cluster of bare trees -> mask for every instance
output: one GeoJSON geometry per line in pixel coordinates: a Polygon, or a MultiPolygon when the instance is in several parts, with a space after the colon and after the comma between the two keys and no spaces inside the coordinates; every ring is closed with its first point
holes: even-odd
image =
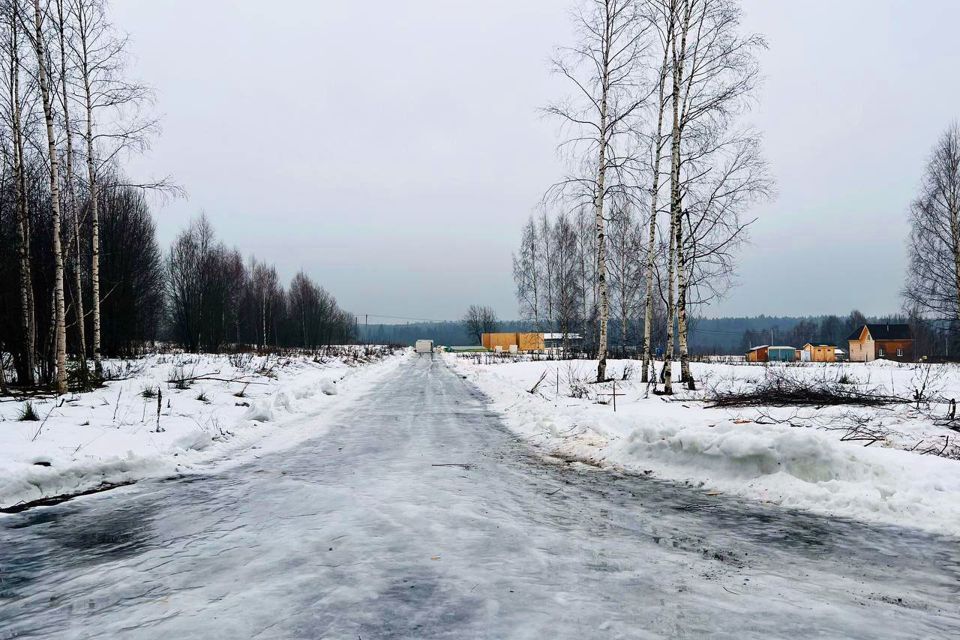
{"type": "Polygon", "coordinates": [[[495,311],[491,307],[483,305],[470,305],[467,310],[462,320],[466,333],[472,338],[476,340],[477,344],[481,344],[483,334],[496,332],[500,324],[495,311]]]}
{"type": "MultiPolygon", "coordinates": [[[[106,221],[116,226],[122,220],[133,223],[136,229],[112,230],[117,234],[135,233],[140,241],[152,242],[153,223],[134,212],[144,207],[135,188],[123,181],[116,162],[127,151],[142,149],[148,142],[156,123],[144,114],[151,99],[149,90],[125,77],[125,38],[109,24],[105,0],[3,0],[0,4],[0,86],[0,143],[3,159],[0,187],[3,224],[4,310],[17,309],[16,322],[4,316],[1,348],[12,355],[20,383],[52,382],[60,393],[67,389],[67,349],[78,355],[77,377],[85,384],[88,376],[87,355],[92,356],[95,374],[100,376],[105,304],[102,225],[106,221]],[[17,283],[14,299],[9,299],[8,282],[17,283]]],[[[130,259],[150,261],[156,255],[136,256],[130,259]]],[[[132,266],[113,263],[114,271],[132,266]]],[[[130,329],[131,317],[119,321],[130,329]]]]}
{"type": "Polygon", "coordinates": [[[0,0],[0,279],[0,391],[7,385],[10,370],[21,387],[50,386],[60,394],[68,389],[68,374],[77,387],[84,388],[103,376],[102,355],[122,355],[167,331],[192,349],[211,348],[238,341],[250,344],[314,346],[346,339],[354,325],[326,292],[301,274],[285,293],[273,268],[257,263],[245,264],[238,254],[215,243],[210,226],[201,220],[176,241],[166,262],[156,241],[155,226],[144,198],[147,191],[177,192],[166,180],[134,184],[125,178],[121,164],[130,154],[145,150],[158,126],[150,114],[151,90],[131,80],[125,64],[127,39],[109,21],[107,0],[0,0]]]}
{"type": "MultiPolygon", "coordinates": [[[[584,348],[596,348],[598,343],[599,295],[595,225],[591,210],[585,205],[571,213],[561,209],[553,218],[544,212],[529,219],[523,227],[520,246],[513,258],[513,271],[521,316],[541,330],[580,335],[584,348]]],[[[640,330],[638,315],[642,308],[642,295],[645,285],[644,271],[636,256],[643,252],[642,223],[630,207],[616,207],[605,219],[609,226],[605,255],[607,264],[607,289],[610,323],[608,347],[623,350],[637,343],[640,330]]],[[[654,334],[662,338],[665,321],[663,305],[655,300],[653,315],[654,334]]]]}
{"type": "Polygon", "coordinates": [[[960,127],[955,122],[944,131],[932,152],[925,171],[920,194],[912,205],[910,217],[912,226],[909,242],[909,268],[904,294],[907,304],[911,311],[949,324],[954,334],[960,317],[960,127]]]}
{"type": "Polygon", "coordinates": [[[167,274],[166,286],[172,338],[189,350],[215,352],[229,346],[314,348],[353,341],[356,326],[353,317],[339,307],[334,297],[301,272],[294,276],[288,289],[284,289],[274,267],[251,258],[246,263],[238,249],[229,249],[216,239],[213,228],[202,215],[175,239],[166,262],[167,274]]]}
{"type": "Polygon", "coordinates": [[[605,380],[610,318],[617,318],[623,343],[643,340],[644,380],[657,379],[653,367],[658,314],[663,313],[665,366],[660,374],[666,393],[672,393],[672,362],[679,351],[682,380],[692,387],[687,340],[691,310],[725,293],[731,282],[736,254],[751,221],[743,216],[754,202],[769,195],[772,184],[760,152],[759,135],[741,124],[758,79],[757,53],[766,45],[759,36],[740,34],[741,11],[736,0],[583,0],[576,14],[577,44],[559,51],[553,67],[573,88],[571,97],[546,109],[562,126],[566,140],[560,147],[570,167],[569,174],[549,191],[543,203],[557,212],[552,223],[545,214],[527,224],[513,265],[518,297],[524,317],[562,331],[578,323],[593,333],[598,355],[597,380],[605,380]]]}

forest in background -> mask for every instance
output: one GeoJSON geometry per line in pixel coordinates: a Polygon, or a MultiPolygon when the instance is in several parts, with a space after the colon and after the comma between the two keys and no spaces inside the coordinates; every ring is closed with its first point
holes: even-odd
{"type": "MultiPolygon", "coordinates": [[[[919,356],[949,357],[951,353],[960,355],[960,346],[947,339],[946,328],[930,322],[896,314],[868,317],[856,310],[847,315],[807,316],[771,316],[763,315],[738,317],[692,318],[689,327],[691,353],[695,355],[723,355],[744,354],[750,347],[762,344],[782,344],[799,347],[806,342],[827,342],[846,350],[848,335],[866,322],[904,322],[910,324],[917,342],[916,348],[919,356]]],[[[412,345],[418,339],[433,339],[437,344],[453,346],[466,346],[479,344],[463,321],[415,322],[404,324],[359,324],[357,331],[360,340],[367,343],[412,345]]],[[[611,319],[610,326],[612,341],[611,354],[636,354],[641,347],[636,339],[620,346],[620,322],[611,319]]],[[[517,320],[496,321],[495,330],[507,332],[537,330],[532,322],[517,320]]],[[[589,334],[581,346],[589,353],[596,347],[589,334]]],[[[642,332],[634,332],[634,336],[642,336],[642,332]]]]}

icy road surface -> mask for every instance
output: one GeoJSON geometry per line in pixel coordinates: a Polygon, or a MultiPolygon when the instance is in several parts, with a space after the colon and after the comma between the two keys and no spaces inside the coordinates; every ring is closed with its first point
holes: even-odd
{"type": "Polygon", "coordinates": [[[960,638],[960,541],[909,531],[801,515],[653,480],[545,461],[505,429],[477,392],[439,360],[412,358],[378,388],[343,410],[330,430],[290,452],[266,455],[253,463],[214,475],[146,483],[0,519],[0,638],[363,638],[771,638],[960,638]]]}

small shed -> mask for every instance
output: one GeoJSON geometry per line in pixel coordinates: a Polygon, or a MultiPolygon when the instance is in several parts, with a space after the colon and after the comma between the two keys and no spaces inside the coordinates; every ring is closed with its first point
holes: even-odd
{"type": "Polygon", "coordinates": [[[792,362],[796,360],[796,348],[789,346],[769,346],[767,349],[767,362],[792,362]]]}
{"type": "Polygon", "coordinates": [[[768,353],[769,345],[759,345],[761,346],[752,347],[746,355],[747,362],[768,362],[768,353]]]}
{"type": "Polygon", "coordinates": [[[547,348],[562,348],[566,342],[571,346],[579,346],[582,341],[582,336],[578,333],[567,333],[565,342],[564,333],[560,332],[555,332],[553,333],[544,333],[543,336],[544,346],[547,348]]]}
{"type": "Polygon", "coordinates": [[[802,357],[803,361],[818,362],[835,362],[837,359],[836,352],[837,350],[835,346],[822,343],[806,343],[802,349],[803,355],[802,357]]]}

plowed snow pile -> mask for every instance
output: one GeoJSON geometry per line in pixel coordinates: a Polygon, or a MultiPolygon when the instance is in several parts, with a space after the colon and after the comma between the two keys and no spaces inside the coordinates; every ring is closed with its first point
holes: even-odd
{"type": "MultiPolygon", "coordinates": [[[[682,392],[670,400],[647,393],[639,378],[639,362],[611,361],[607,370],[617,381],[617,412],[610,405],[612,384],[596,385],[588,383],[596,371],[596,361],[556,362],[513,362],[508,359],[450,357],[450,361],[489,396],[512,430],[555,455],[599,465],[626,468],[656,477],[799,509],[869,521],[910,526],[960,536],[960,463],[956,443],[960,436],[935,416],[948,410],[934,403],[919,411],[911,404],[879,408],[849,407],[790,407],[708,408],[701,392],[682,392]],[[855,424],[866,425],[874,435],[873,442],[852,431],[855,424]],[[547,375],[534,394],[528,393],[545,370],[547,375]],[[622,380],[625,366],[635,371],[622,380]]],[[[790,375],[844,376],[858,387],[909,396],[928,371],[915,365],[859,364],[790,366],[790,375]]],[[[694,364],[694,375],[704,384],[751,387],[770,374],[762,365],[694,364]]],[[[933,365],[926,390],[941,399],[960,398],[960,370],[950,365],[933,365]]]]}

